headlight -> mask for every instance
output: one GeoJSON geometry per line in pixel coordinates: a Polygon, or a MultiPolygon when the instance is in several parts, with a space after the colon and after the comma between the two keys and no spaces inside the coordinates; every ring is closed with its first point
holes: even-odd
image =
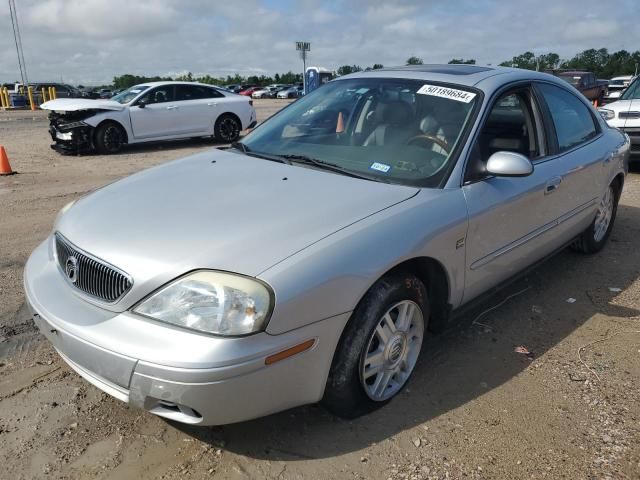
{"type": "Polygon", "coordinates": [[[207,333],[222,335],[244,335],[260,331],[266,326],[271,310],[271,295],[266,286],[255,280],[237,275],[211,271],[198,271],[178,279],[154,293],[133,309],[135,313],[141,314],[163,322],[207,333]]]}
{"type": "Polygon", "coordinates": [[[611,110],[602,108],[598,109],[598,110],[602,117],[606,120],[610,120],[615,118],[615,112],[611,110]]]}

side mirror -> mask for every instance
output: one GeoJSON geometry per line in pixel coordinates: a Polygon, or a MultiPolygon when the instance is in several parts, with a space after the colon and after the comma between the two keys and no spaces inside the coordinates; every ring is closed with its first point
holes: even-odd
{"type": "Polygon", "coordinates": [[[142,99],[141,99],[137,102],[137,106],[140,108],[145,108],[147,104],[146,100],[142,99]]]}
{"type": "Polygon", "coordinates": [[[529,159],[523,155],[515,152],[505,151],[499,151],[490,156],[486,165],[486,172],[492,175],[503,177],[522,177],[530,175],[533,171],[533,165],[529,159]]]}

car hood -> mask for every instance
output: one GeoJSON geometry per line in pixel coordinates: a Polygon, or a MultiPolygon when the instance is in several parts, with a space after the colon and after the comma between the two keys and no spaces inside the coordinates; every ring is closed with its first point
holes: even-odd
{"type": "Polygon", "coordinates": [[[255,276],[277,263],[329,235],[377,212],[414,196],[420,189],[365,180],[305,167],[288,165],[230,152],[213,150],[144,171],[102,188],[79,200],[58,219],[55,229],[81,249],[125,271],[133,277],[134,287],[114,309],[126,308],[166,282],[194,269],[215,269],[255,276]]]}
{"type": "Polygon", "coordinates": [[[64,112],[87,110],[123,110],[126,106],[112,100],[102,99],[95,99],[69,98],[62,98],[53,100],[44,103],[39,107],[45,110],[64,112]]]}
{"type": "Polygon", "coordinates": [[[612,110],[616,112],[626,111],[632,108],[640,108],[640,100],[636,99],[632,100],[620,100],[607,104],[602,108],[612,110]]]}

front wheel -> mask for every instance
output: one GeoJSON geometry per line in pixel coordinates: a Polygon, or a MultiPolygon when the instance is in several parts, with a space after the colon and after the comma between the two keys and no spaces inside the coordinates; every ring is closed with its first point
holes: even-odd
{"type": "Polygon", "coordinates": [[[429,316],[429,304],[425,287],[419,279],[410,274],[399,274],[382,279],[372,287],[355,310],[343,334],[335,353],[325,391],[323,403],[330,411],[339,416],[353,418],[381,407],[387,403],[405,387],[419,358],[429,316]]]}
{"type": "Polygon", "coordinates": [[[217,120],[214,127],[214,135],[217,141],[227,143],[231,143],[235,141],[239,138],[241,127],[240,121],[235,116],[228,114],[222,114],[217,120]]]}
{"type": "Polygon", "coordinates": [[[602,249],[606,243],[611,233],[616,215],[620,192],[619,182],[614,181],[607,189],[598,206],[597,214],[592,223],[576,240],[572,245],[572,248],[582,253],[590,254],[596,253],[602,249]]]}
{"type": "Polygon", "coordinates": [[[95,145],[98,152],[102,154],[114,154],[119,152],[122,148],[126,141],[126,135],[121,126],[113,122],[102,123],[96,130],[95,135],[95,145]]]}

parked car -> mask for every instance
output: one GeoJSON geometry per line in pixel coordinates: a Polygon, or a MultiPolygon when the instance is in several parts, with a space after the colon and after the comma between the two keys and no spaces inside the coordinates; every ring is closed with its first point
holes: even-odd
{"type": "Polygon", "coordinates": [[[275,98],[276,94],[280,87],[272,86],[268,86],[261,89],[256,90],[251,93],[251,97],[256,99],[261,98],[275,98]]]}
{"type": "Polygon", "coordinates": [[[600,113],[610,126],[618,128],[624,132],[629,136],[631,143],[631,159],[635,161],[640,161],[640,77],[636,77],[634,81],[627,88],[618,100],[612,103],[608,104],[603,108],[599,108],[600,113]]]}
{"type": "Polygon", "coordinates": [[[608,82],[608,89],[607,94],[604,98],[604,103],[609,103],[616,100],[620,97],[622,93],[630,84],[634,77],[630,75],[611,78],[608,82]]]}
{"type": "Polygon", "coordinates": [[[99,91],[98,89],[98,94],[99,98],[104,99],[106,99],[111,98],[112,94],[112,91],[109,89],[100,89],[99,91]]]}
{"type": "Polygon", "coordinates": [[[105,154],[118,152],[124,145],[152,141],[207,136],[213,136],[221,142],[232,142],[237,139],[241,131],[256,124],[256,114],[251,100],[205,84],[180,82],[152,82],[131,87],[108,100],[60,99],[44,103],[41,108],[50,111],[50,133],[55,143],[51,146],[62,153],[77,153],[95,150],[105,154]]]}
{"type": "Polygon", "coordinates": [[[51,234],[31,255],[23,272],[27,303],[36,324],[68,364],[93,385],[130,404],[174,421],[203,425],[238,422],[320,400],[333,412],[350,418],[382,406],[402,391],[419,361],[426,332],[443,330],[455,311],[567,245],[583,253],[595,253],[604,247],[611,232],[626,173],[629,142],[624,134],[608,125],[586,99],[562,80],[539,72],[471,65],[427,65],[356,73],[336,79],[283,109],[226,151],[211,150],[135,174],[82,197],[62,208],[51,234]]]}
{"type": "Polygon", "coordinates": [[[568,83],[572,85],[582,93],[585,97],[591,101],[597,101],[600,105],[607,95],[608,82],[605,80],[598,80],[593,73],[584,71],[568,71],[555,71],[554,74],[568,83]]]}
{"type": "Polygon", "coordinates": [[[51,82],[48,83],[44,82],[42,83],[35,83],[31,84],[34,101],[37,105],[43,103],[42,90],[45,89],[46,99],[49,100],[49,88],[54,86],[57,98],[82,98],[83,94],[80,90],[70,85],[51,82]]]}
{"type": "Polygon", "coordinates": [[[277,94],[276,97],[278,98],[282,98],[286,99],[291,98],[297,98],[301,96],[302,96],[302,91],[303,90],[298,87],[291,87],[280,90],[277,94]]]}
{"type": "Polygon", "coordinates": [[[239,92],[240,95],[247,96],[251,96],[253,92],[259,90],[263,89],[263,87],[253,86],[252,87],[248,87],[248,88],[239,92]]]}

